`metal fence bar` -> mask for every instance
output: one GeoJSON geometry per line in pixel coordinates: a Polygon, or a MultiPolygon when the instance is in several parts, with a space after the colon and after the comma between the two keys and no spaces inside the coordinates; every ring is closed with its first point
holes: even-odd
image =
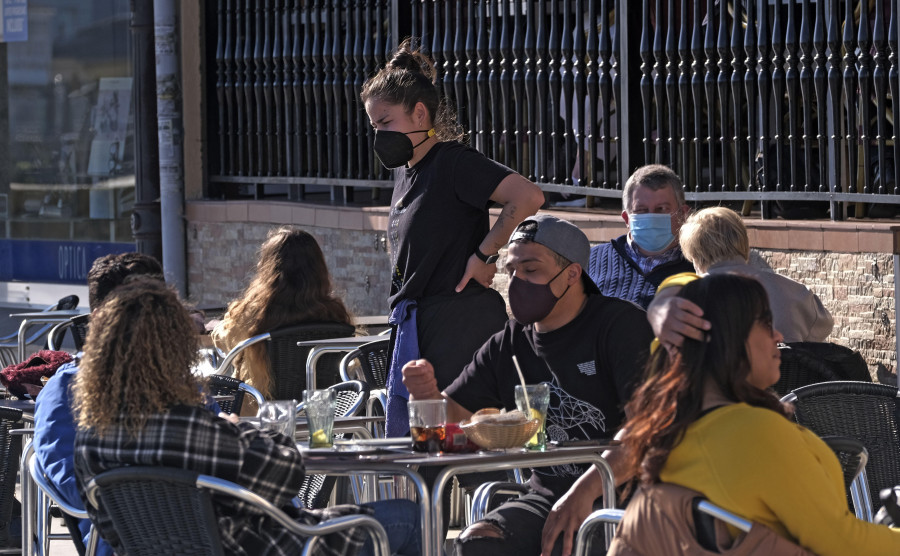
{"type": "Polygon", "coordinates": [[[691,199],[735,200],[734,194],[762,193],[752,198],[778,203],[782,211],[793,200],[830,202],[831,218],[842,218],[841,203],[900,204],[894,165],[900,154],[893,113],[900,108],[897,1],[876,0],[870,5],[853,0],[769,0],[764,2],[696,0],[464,0],[217,0],[210,20],[216,40],[207,54],[212,68],[209,106],[211,195],[231,195],[245,186],[258,193],[267,184],[299,186],[333,180],[379,187],[391,184],[372,153],[373,134],[359,97],[363,83],[381,67],[401,36],[416,36],[434,61],[438,86],[476,148],[541,184],[545,190],[615,198],[632,169],[649,162],[669,163],[683,178],[691,199]],[[629,43],[633,63],[622,64],[629,43]]]}

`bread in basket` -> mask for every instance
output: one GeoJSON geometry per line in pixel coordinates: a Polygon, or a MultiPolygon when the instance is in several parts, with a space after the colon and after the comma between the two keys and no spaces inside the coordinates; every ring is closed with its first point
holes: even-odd
{"type": "Polygon", "coordinates": [[[500,413],[498,409],[492,409],[481,410],[468,419],[461,422],[460,426],[470,440],[483,449],[502,449],[522,447],[540,429],[541,423],[539,419],[528,419],[525,414],[517,410],[506,413],[500,413]]]}

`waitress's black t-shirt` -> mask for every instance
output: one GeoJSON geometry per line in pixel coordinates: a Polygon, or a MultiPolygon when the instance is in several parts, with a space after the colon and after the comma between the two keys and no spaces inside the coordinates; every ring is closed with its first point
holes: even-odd
{"type": "MultiPolygon", "coordinates": [[[[452,399],[471,412],[486,407],[516,409],[514,387],[520,382],[511,358],[515,354],[521,366],[526,383],[550,382],[551,395],[546,424],[548,440],[611,439],[624,422],[624,408],[640,378],[653,336],[644,311],[633,303],[596,294],[589,296],[584,309],[573,321],[551,332],[537,333],[532,325],[524,326],[512,320],[477,352],[474,359],[445,391],[452,399]]],[[[530,484],[539,491],[562,495],[585,470],[585,466],[572,464],[534,470],[530,484]]]]}
{"type": "Polygon", "coordinates": [[[440,142],[431,148],[424,158],[411,168],[404,167],[394,170],[394,186],[388,228],[392,257],[392,275],[389,302],[392,309],[400,299],[418,299],[435,295],[452,293],[463,274],[468,260],[489,231],[489,215],[487,209],[491,196],[498,185],[513,170],[489,159],[474,149],[455,142],[440,142]]]}

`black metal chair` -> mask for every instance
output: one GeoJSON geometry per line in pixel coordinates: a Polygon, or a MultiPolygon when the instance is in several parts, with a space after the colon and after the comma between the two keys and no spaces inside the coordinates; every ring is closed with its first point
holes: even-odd
{"type": "MultiPolygon", "coordinates": [[[[366,383],[359,381],[347,381],[328,387],[335,390],[335,418],[348,417],[360,415],[365,407],[369,394],[369,388],[366,383]]],[[[337,476],[321,475],[306,475],[298,495],[303,507],[311,509],[323,508],[327,506],[335,487],[337,476]]],[[[335,438],[343,438],[344,434],[337,434],[335,438]]]]}
{"type": "MultiPolygon", "coordinates": [[[[353,336],[355,329],[352,325],[343,323],[310,323],[285,327],[247,339],[230,350],[216,371],[216,374],[233,375],[233,361],[245,349],[251,345],[265,341],[273,380],[273,391],[270,399],[302,399],[302,393],[306,388],[306,362],[311,347],[299,347],[296,342],[353,336]]],[[[317,371],[317,387],[325,387],[341,382],[338,367],[341,354],[329,354],[321,357],[317,371]]]]}
{"type": "Polygon", "coordinates": [[[265,400],[261,393],[251,386],[233,377],[221,375],[212,375],[208,377],[207,387],[211,395],[216,396],[233,396],[232,401],[218,401],[220,409],[227,414],[236,414],[240,416],[245,394],[248,394],[254,398],[257,404],[257,407],[261,407],[265,400]]]}
{"type": "Polygon", "coordinates": [[[868,452],[867,472],[870,510],[879,505],[878,494],[882,489],[900,484],[900,401],[897,387],[863,382],[835,381],[800,387],[781,399],[795,405],[794,419],[820,436],[840,435],[861,441],[868,452]]]}
{"type": "Polygon", "coordinates": [[[797,342],[780,346],[781,362],[780,369],[781,373],[780,380],[772,387],[779,396],[783,396],[798,388],[811,384],[842,380],[849,381],[872,382],[866,362],[858,352],[844,346],[832,343],[806,342],[797,342]]]}
{"type": "Polygon", "coordinates": [[[0,407],[0,553],[18,553],[21,549],[12,545],[10,532],[8,528],[15,503],[16,478],[20,467],[20,460],[22,449],[22,436],[11,432],[14,429],[21,428],[23,423],[23,410],[0,407]]]}
{"type": "Polygon", "coordinates": [[[352,527],[363,527],[372,534],[377,553],[386,556],[389,552],[386,533],[381,525],[371,516],[357,515],[340,517],[312,526],[299,523],[275,506],[251,491],[232,482],[187,470],[173,468],[133,466],[108,471],[93,478],[86,486],[87,506],[91,512],[109,520],[112,528],[100,529],[105,526],[95,521],[102,536],[109,541],[116,553],[137,556],[167,554],[223,556],[224,552],[221,541],[213,497],[231,497],[248,504],[294,534],[308,538],[303,554],[314,553],[318,536],[352,527]]]}
{"type": "MultiPolygon", "coordinates": [[[[385,411],[387,400],[386,390],[389,367],[389,337],[383,339],[370,342],[349,353],[340,362],[340,372],[342,379],[346,381],[355,378],[349,375],[354,367],[362,373],[362,379],[370,386],[370,394],[366,409],[366,415],[385,415],[385,411]]],[[[384,437],[382,428],[377,428],[377,436],[384,437]]]]}
{"type": "Polygon", "coordinates": [[[74,343],[75,352],[82,351],[88,330],[90,314],[74,316],[67,321],[56,325],[49,331],[47,341],[48,349],[57,351],[61,349],[65,337],[66,331],[70,332],[74,343]]]}

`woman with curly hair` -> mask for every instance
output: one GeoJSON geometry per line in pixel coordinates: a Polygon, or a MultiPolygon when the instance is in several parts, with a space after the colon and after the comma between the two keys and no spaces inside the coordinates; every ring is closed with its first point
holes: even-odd
{"type": "MultiPolygon", "coordinates": [[[[284,326],[315,322],[351,323],[351,315],[343,303],[333,292],[333,287],[323,253],[314,237],[305,231],[290,227],[281,227],[270,232],[260,250],[256,273],[240,298],[230,303],[224,318],[211,333],[214,345],[225,352],[246,339],[284,326]]],[[[247,347],[235,360],[235,376],[254,387],[269,398],[274,390],[265,344],[260,343],[247,347]]]]}
{"type": "Polygon", "coordinates": [[[698,305],[712,326],[703,340],[687,339],[672,358],[665,350],[657,349],[648,363],[647,377],[625,409],[631,417],[626,424],[623,442],[626,476],[638,477],[641,484],[670,483],[698,491],[715,504],[763,526],[821,556],[851,554],[900,554],[900,531],[859,520],[848,510],[840,462],[830,448],[815,434],[789,419],[791,408],[781,403],[769,388],[780,378],[780,356],[777,344],[783,337],[772,325],[772,315],[764,287],[754,279],[732,274],[710,275],[685,285],[679,295],[698,305]]]}
{"type": "MultiPolygon", "coordinates": [[[[353,513],[371,513],[385,525],[394,553],[417,554],[419,543],[416,505],[408,500],[381,501],[366,507],[343,505],[320,510],[298,510],[290,503],[300,490],[305,472],[294,439],[238,420],[236,416],[217,415],[202,406],[203,390],[190,370],[197,357],[197,343],[192,320],[174,292],[158,280],[137,279],[116,289],[100,309],[94,313],[80,368],[73,387],[75,415],[79,429],[75,439],[75,466],[78,489],[84,499],[86,484],[97,474],[119,467],[133,465],[155,465],[186,469],[225,479],[248,488],[305,523],[314,524],[323,519],[353,513]]],[[[301,553],[305,541],[263,515],[248,513],[240,502],[214,500],[224,548],[228,555],[301,553]]],[[[332,551],[327,554],[355,554],[362,547],[365,537],[360,529],[325,535],[323,541],[332,551]]],[[[100,534],[121,555],[124,551],[110,519],[89,510],[100,534]]]]}

